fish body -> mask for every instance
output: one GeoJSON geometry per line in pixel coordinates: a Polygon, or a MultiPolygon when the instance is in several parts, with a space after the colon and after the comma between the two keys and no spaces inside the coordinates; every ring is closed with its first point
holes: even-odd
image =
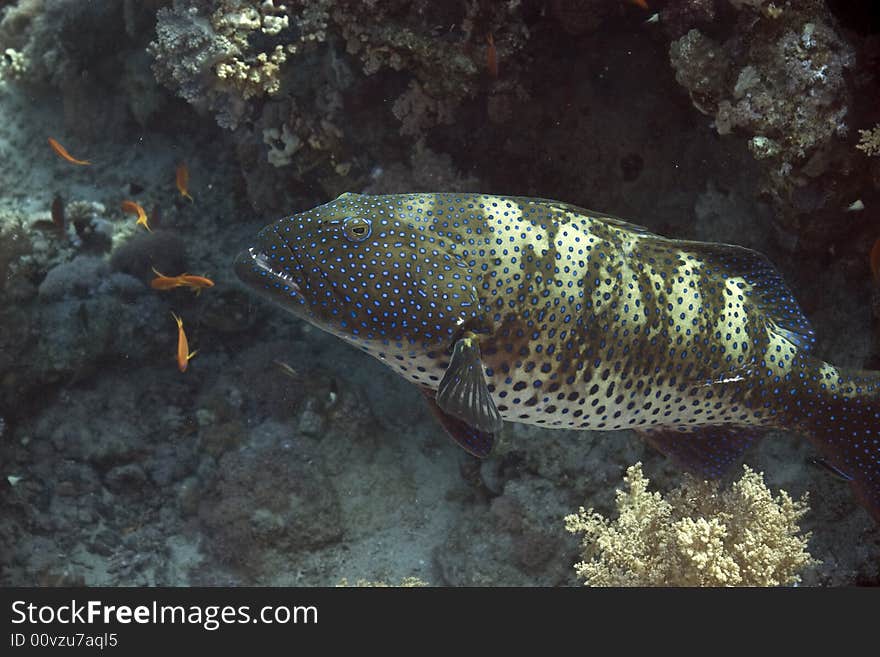
{"type": "Polygon", "coordinates": [[[49,137],[48,142],[53,151],[60,157],[70,163],[82,166],[86,166],[91,165],[91,162],[87,160],[83,160],[75,158],[66,150],[66,148],[53,138],[49,137]]]}
{"type": "Polygon", "coordinates": [[[498,78],[498,68],[497,51],[494,40],[493,34],[489,33],[486,38],[487,42],[487,52],[486,63],[487,69],[492,78],[498,78]]]}
{"type": "Polygon", "coordinates": [[[192,275],[186,273],[175,276],[168,276],[158,271],[155,267],[151,269],[156,276],[151,282],[151,287],[154,289],[164,291],[180,287],[189,287],[198,294],[202,289],[213,287],[214,283],[211,279],[202,276],[192,275]]]}
{"type": "Polygon", "coordinates": [[[191,202],[195,199],[188,193],[189,177],[189,170],[185,163],[181,163],[176,167],[175,174],[175,182],[180,195],[186,198],[191,202]]]}
{"type": "Polygon", "coordinates": [[[137,218],[136,225],[142,225],[149,233],[151,230],[147,216],[142,206],[136,202],[129,200],[125,200],[121,202],[121,209],[125,212],[136,216],[137,218]]]}
{"type": "Polygon", "coordinates": [[[183,320],[172,312],[172,316],[177,325],[178,331],[178,342],[176,354],[176,359],[179,371],[183,373],[187,370],[189,361],[196,355],[197,350],[190,352],[187,337],[183,325],[183,320]]]}
{"type": "Polygon", "coordinates": [[[487,455],[504,420],[549,427],[588,430],[634,429],[685,468],[717,477],[769,428],[792,429],[811,437],[829,464],[851,478],[856,493],[880,520],[880,374],[843,371],[813,356],[814,332],[776,270],[763,255],[740,247],[669,239],[611,216],[546,199],[450,193],[373,196],[346,194],[329,203],[268,225],[236,260],[236,273],[256,290],[306,320],[370,353],[420,388],[444,427],[462,447],[479,456],[487,455]]]}

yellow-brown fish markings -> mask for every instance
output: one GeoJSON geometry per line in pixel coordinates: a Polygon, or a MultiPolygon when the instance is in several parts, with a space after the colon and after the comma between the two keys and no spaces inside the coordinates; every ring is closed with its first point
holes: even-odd
{"type": "Polygon", "coordinates": [[[741,247],[669,239],[610,216],[552,200],[472,194],[441,193],[374,196],[346,194],[329,203],[268,225],[236,260],[237,275],[262,294],[315,325],[363,349],[420,387],[444,427],[461,446],[478,457],[487,455],[504,420],[580,430],[634,429],[685,468],[717,477],[769,428],[787,428],[809,436],[830,465],[849,477],[861,501],[880,520],[880,373],[845,371],[812,356],[814,333],[778,272],[763,255],[741,247]]]}

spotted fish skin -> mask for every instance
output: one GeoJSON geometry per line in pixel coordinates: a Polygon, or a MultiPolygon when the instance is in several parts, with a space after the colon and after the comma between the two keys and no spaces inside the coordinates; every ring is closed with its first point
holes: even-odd
{"type": "Polygon", "coordinates": [[[766,428],[789,428],[811,437],[829,462],[852,477],[857,494],[880,520],[880,374],[846,372],[809,355],[815,339],[811,327],[774,267],[762,255],[741,247],[667,239],[616,218],[551,200],[471,194],[439,193],[372,196],[345,194],[334,201],[267,226],[236,262],[237,273],[251,287],[304,319],[366,351],[427,392],[436,392],[448,368],[453,345],[467,332],[477,337],[487,392],[503,420],[570,429],[634,429],[686,466],[716,477],[766,428]]]}

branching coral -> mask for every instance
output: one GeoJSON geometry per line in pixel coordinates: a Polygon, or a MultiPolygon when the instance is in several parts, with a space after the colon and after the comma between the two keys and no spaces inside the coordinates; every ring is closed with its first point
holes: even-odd
{"type": "Polygon", "coordinates": [[[274,38],[288,26],[284,5],[276,7],[271,3],[256,3],[243,0],[215,0],[208,4],[178,0],[173,7],[160,9],[157,13],[156,38],[147,49],[154,58],[154,72],[160,82],[177,91],[179,95],[198,108],[214,112],[221,126],[234,129],[249,113],[248,99],[278,92],[280,88],[280,74],[290,49],[279,43],[268,44],[264,49],[250,45],[257,35],[274,38]]]}
{"type": "Polygon", "coordinates": [[[859,130],[860,139],[855,148],[863,152],[868,156],[880,156],[880,124],[876,124],[873,128],[866,130],[859,130]]]}
{"type": "Polygon", "coordinates": [[[788,585],[799,582],[801,570],[815,562],[807,551],[809,534],[800,536],[798,522],[808,510],[806,496],[796,502],[783,490],[775,498],[763,482],[763,476],[745,466],[743,477],[723,491],[716,483],[701,481],[689,476],[664,499],[659,492],[648,492],[649,480],[642,474],[641,463],[628,468],[625,480],[628,490],[617,490],[618,519],[612,521],[589,509],[565,517],[567,531],[583,534],[583,561],[575,566],[578,575],[589,586],[765,586],[788,585]]]}
{"type": "Polygon", "coordinates": [[[252,44],[255,35],[261,34],[273,37],[290,27],[285,5],[276,5],[270,0],[256,3],[245,0],[225,0],[211,16],[210,22],[216,34],[231,45],[223,61],[216,64],[215,70],[217,78],[228,82],[240,91],[245,100],[257,96],[277,94],[280,89],[280,68],[287,60],[288,52],[295,52],[295,46],[278,44],[270,49],[255,48],[252,44]]]}

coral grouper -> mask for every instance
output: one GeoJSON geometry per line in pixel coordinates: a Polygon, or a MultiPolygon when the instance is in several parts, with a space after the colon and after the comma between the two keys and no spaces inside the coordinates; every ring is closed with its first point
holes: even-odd
{"type": "Polygon", "coordinates": [[[237,275],[251,287],[309,322],[363,349],[420,387],[443,426],[462,447],[476,456],[487,456],[504,420],[571,429],[633,429],[685,468],[706,476],[718,476],[769,428],[791,429],[812,438],[827,464],[847,479],[876,519],[880,521],[880,373],[845,371],[812,356],[814,333],[779,274],[764,256],[741,247],[666,239],[618,219],[559,202],[541,199],[470,194],[439,193],[374,196],[344,194],[332,202],[268,225],[236,260],[237,275]]]}

